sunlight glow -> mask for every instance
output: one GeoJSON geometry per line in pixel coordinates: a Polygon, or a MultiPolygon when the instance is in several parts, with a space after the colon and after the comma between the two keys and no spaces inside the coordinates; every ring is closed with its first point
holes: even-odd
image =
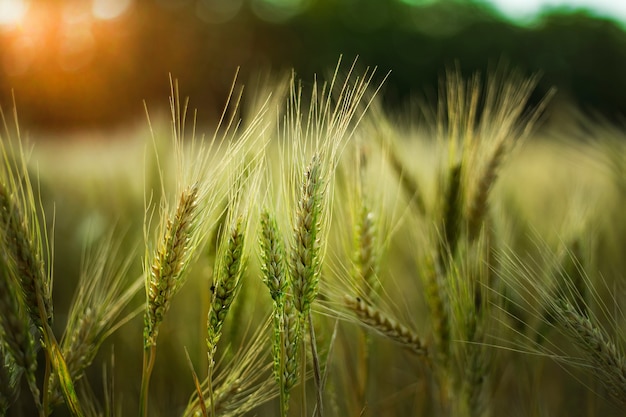
{"type": "Polygon", "coordinates": [[[94,17],[100,19],[105,20],[114,19],[122,15],[131,6],[132,0],[93,0],[92,11],[94,17]]]}
{"type": "Polygon", "coordinates": [[[28,7],[28,3],[23,0],[0,0],[0,25],[12,25],[19,24],[26,13],[28,7]]]}

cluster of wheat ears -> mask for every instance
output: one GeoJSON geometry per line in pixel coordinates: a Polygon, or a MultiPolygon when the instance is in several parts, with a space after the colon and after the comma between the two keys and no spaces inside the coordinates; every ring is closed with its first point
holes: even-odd
{"type": "MultiPolygon", "coordinates": [[[[214,136],[207,139],[185,129],[187,106],[178,99],[177,84],[172,82],[170,145],[163,151],[153,130],[147,153],[156,178],[144,180],[143,256],[125,248],[114,232],[104,234],[101,244],[84,257],[71,306],[53,307],[53,222],[47,221],[39,184],[16,126],[2,113],[5,129],[0,147],[0,414],[96,416],[125,414],[202,416],[251,415],[353,416],[373,415],[484,416],[495,415],[618,415],[626,402],[626,358],[624,354],[624,316],[621,311],[623,270],[598,267],[612,257],[603,255],[620,243],[619,218],[603,229],[602,215],[619,215],[620,209],[573,203],[554,239],[545,238],[506,194],[517,182],[501,178],[546,107],[547,98],[532,108],[527,102],[538,80],[498,68],[484,80],[479,75],[466,79],[452,70],[442,83],[437,105],[420,124],[419,141],[384,114],[375,98],[374,71],[357,76],[351,68],[343,80],[339,66],[329,83],[302,83],[293,75],[241,114],[241,93],[234,87],[214,136]],[[201,317],[194,323],[172,312],[185,301],[201,317]],[[114,338],[116,355],[97,353],[114,338]],[[166,378],[168,368],[180,368],[181,381],[166,378]],[[189,281],[201,295],[180,293],[189,281]],[[135,273],[132,265],[141,261],[143,268],[135,273]],[[106,363],[99,373],[96,358],[106,363]],[[164,341],[169,349],[157,355],[164,341]]],[[[596,141],[589,146],[612,187],[616,207],[625,201],[626,140],[596,141]]]]}

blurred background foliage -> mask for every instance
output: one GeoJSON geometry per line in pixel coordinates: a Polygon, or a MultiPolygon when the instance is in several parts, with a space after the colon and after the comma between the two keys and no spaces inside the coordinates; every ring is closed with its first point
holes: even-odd
{"type": "Polygon", "coordinates": [[[540,98],[551,86],[557,86],[561,100],[598,113],[610,120],[620,121],[626,112],[626,36],[620,16],[600,15],[588,9],[555,7],[542,9],[534,18],[512,18],[487,1],[451,0],[67,0],[0,0],[0,99],[6,109],[14,89],[22,122],[39,131],[113,127],[144,119],[143,99],[154,108],[167,105],[168,73],[180,80],[183,96],[190,96],[203,121],[218,117],[237,67],[241,67],[240,80],[247,84],[294,68],[303,79],[311,79],[311,74],[333,68],[342,53],[348,62],[359,56],[360,66],[379,66],[379,77],[392,71],[381,96],[390,109],[403,108],[411,97],[436,97],[437,86],[446,68],[459,64],[464,73],[489,70],[502,60],[528,73],[538,72],[543,75],[535,97],[540,98]]]}

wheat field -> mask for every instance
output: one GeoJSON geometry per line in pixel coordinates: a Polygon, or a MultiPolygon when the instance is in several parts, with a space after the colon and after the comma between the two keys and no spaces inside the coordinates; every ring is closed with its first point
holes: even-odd
{"type": "Polygon", "coordinates": [[[467,78],[452,70],[443,79],[437,104],[419,114],[389,114],[379,102],[373,69],[360,73],[340,65],[326,80],[300,80],[293,73],[257,91],[247,91],[236,81],[217,128],[205,129],[172,80],[170,117],[151,117],[136,127],[99,140],[48,141],[22,134],[15,109],[4,109],[0,169],[0,313],[0,414],[12,416],[237,416],[622,416],[626,395],[624,252],[626,245],[626,133],[605,122],[595,122],[573,111],[554,124],[546,121],[553,110],[551,93],[533,107],[528,101],[538,79],[504,68],[467,78]]]}

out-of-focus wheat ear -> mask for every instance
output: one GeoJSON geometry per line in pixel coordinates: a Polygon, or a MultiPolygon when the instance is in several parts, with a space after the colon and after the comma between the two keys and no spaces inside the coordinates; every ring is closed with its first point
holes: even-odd
{"type": "MultiPolygon", "coordinates": [[[[130,264],[135,255],[134,250],[126,255],[121,253],[121,242],[114,242],[112,232],[100,245],[85,256],[81,269],[79,284],[70,308],[69,317],[60,345],[69,372],[74,382],[83,377],[83,372],[93,361],[103,341],[113,332],[133,316],[133,314],[118,321],[118,316],[140,289],[145,280],[141,275],[130,284],[126,283],[130,264]]],[[[53,407],[61,403],[63,399],[56,375],[52,375],[49,386],[50,403],[53,407]]]]}
{"type": "Polygon", "coordinates": [[[454,255],[460,236],[460,230],[462,222],[462,204],[463,198],[462,171],[463,163],[460,161],[450,167],[447,178],[447,182],[443,202],[443,212],[442,224],[443,238],[440,244],[439,265],[442,270],[446,270],[449,256],[454,255]]]}
{"type": "Polygon", "coordinates": [[[39,228],[38,224],[31,224],[29,216],[24,216],[23,210],[29,210],[36,211],[34,200],[22,200],[30,207],[20,207],[19,200],[19,192],[24,194],[25,190],[15,189],[14,178],[8,178],[0,178],[0,226],[3,236],[2,247],[5,255],[13,265],[11,271],[22,287],[26,305],[30,314],[31,318],[38,328],[42,327],[42,319],[49,323],[52,319],[52,307],[50,283],[44,264],[42,256],[42,248],[35,245],[41,240],[32,238],[39,235],[40,231],[30,229],[39,228]]]}
{"type": "Polygon", "coordinates": [[[282,306],[283,298],[288,286],[285,268],[285,253],[283,240],[275,216],[265,209],[261,212],[260,223],[261,228],[260,239],[260,250],[262,277],[263,281],[268,288],[271,296],[275,303],[282,306]]]}
{"type": "Polygon", "coordinates": [[[468,225],[468,238],[472,241],[478,237],[488,210],[488,201],[491,190],[497,179],[501,165],[509,149],[508,141],[502,140],[496,147],[492,154],[489,158],[483,172],[479,174],[473,195],[469,196],[469,205],[467,217],[468,225]]]}
{"type": "Polygon", "coordinates": [[[393,146],[385,146],[385,154],[392,169],[398,178],[401,187],[410,200],[412,207],[414,207],[418,214],[422,215],[422,216],[426,214],[426,209],[423,197],[422,191],[416,179],[411,176],[397,154],[397,152],[393,146]]]}
{"type": "Polygon", "coordinates": [[[537,327],[535,340],[540,344],[544,343],[548,335],[557,325],[557,316],[554,311],[552,300],[564,297],[571,301],[574,308],[583,316],[588,316],[589,312],[588,297],[589,285],[591,285],[584,273],[585,265],[582,264],[583,259],[580,245],[580,241],[577,239],[558,255],[555,260],[555,264],[550,267],[549,273],[555,280],[551,295],[544,297],[543,304],[541,311],[541,319],[537,327]]]}
{"type": "Polygon", "coordinates": [[[571,340],[584,354],[586,360],[590,365],[588,369],[592,371],[611,396],[614,401],[621,405],[626,404],[626,358],[622,350],[606,332],[603,328],[596,324],[592,319],[581,314],[574,305],[564,298],[553,299],[553,306],[558,324],[564,329],[571,340]]]}
{"type": "Polygon", "coordinates": [[[446,284],[442,277],[442,273],[433,257],[427,255],[424,262],[422,276],[424,281],[425,297],[430,313],[430,317],[433,329],[433,333],[436,351],[435,355],[440,365],[444,368],[448,367],[451,345],[450,312],[449,305],[448,294],[444,286],[446,284]]]}
{"type": "Polygon", "coordinates": [[[377,233],[374,212],[370,210],[366,202],[361,201],[357,220],[355,225],[354,236],[354,258],[353,260],[358,290],[371,299],[376,293],[379,286],[378,275],[379,261],[379,257],[377,245],[377,233]]]}
{"type": "Polygon", "coordinates": [[[41,410],[40,392],[36,382],[37,360],[37,353],[35,340],[30,331],[31,321],[19,286],[8,271],[9,267],[6,263],[4,257],[0,256],[0,333],[1,337],[0,342],[3,346],[2,353],[7,353],[15,366],[19,368],[15,375],[25,375],[28,385],[38,409],[41,410]]]}
{"type": "Polygon", "coordinates": [[[346,306],[354,313],[361,323],[383,336],[400,345],[420,357],[429,358],[429,353],[426,345],[418,334],[404,325],[378,309],[370,305],[361,298],[346,295],[344,299],[346,306]]]}
{"type": "Polygon", "coordinates": [[[11,357],[6,353],[6,349],[4,343],[4,336],[2,328],[0,326],[0,415],[6,415],[10,406],[14,403],[18,396],[18,384],[20,375],[22,371],[17,369],[11,357]]]}
{"type": "Polygon", "coordinates": [[[322,161],[319,155],[315,154],[304,172],[304,178],[302,182],[300,196],[297,203],[294,226],[294,237],[291,248],[289,268],[295,308],[306,318],[311,306],[318,293],[318,283],[320,271],[320,245],[319,236],[321,229],[322,201],[325,195],[325,185],[322,171],[323,167],[322,161]]]}
{"type": "Polygon", "coordinates": [[[489,353],[485,351],[484,347],[478,344],[474,344],[467,347],[465,358],[466,362],[463,371],[463,379],[461,389],[462,412],[458,415],[465,415],[469,417],[478,417],[490,415],[490,406],[491,402],[487,395],[488,384],[490,375],[489,368],[489,361],[488,357],[489,353]]]}
{"type": "Polygon", "coordinates": [[[171,299],[182,285],[185,277],[184,272],[188,265],[191,254],[190,242],[197,216],[198,189],[197,185],[193,185],[182,191],[175,213],[168,220],[160,238],[157,249],[146,272],[146,284],[147,300],[144,318],[144,347],[149,348],[156,345],[159,327],[169,308],[171,299]]]}

